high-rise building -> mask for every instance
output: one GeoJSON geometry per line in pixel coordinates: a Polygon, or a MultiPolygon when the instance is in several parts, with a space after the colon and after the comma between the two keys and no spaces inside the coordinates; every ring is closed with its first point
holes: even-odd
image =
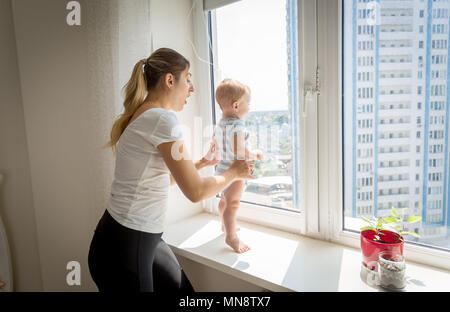
{"type": "Polygon", "coordinates": [[[350,0],[344,2],[344,94],[345,134],[346,202],[345,215],[349,217],[372,216],[380,217],[389,215],[393,206],[400,210],[406,207],[408,216],[422,215],[422,222],[411,224],[409,229],[420,234],[423,240],[447,236],[450,219],[449,195],[450,191],[449,150],[449,97],[450,93],[449,46],[450,0],[382,0],[376,1],[350,0]]]}

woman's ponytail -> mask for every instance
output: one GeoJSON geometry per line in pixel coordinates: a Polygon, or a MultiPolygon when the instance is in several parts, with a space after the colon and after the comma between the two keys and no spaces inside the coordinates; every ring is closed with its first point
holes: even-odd
{"type": "Polygon", "coordinates": [[[111,147],[115,153],[116,144],[125,129],[128,125],[131,118],[144,101],[147,91],[147,81],[143,66],[147,63],[147,59],[141,60],[135,65],[130,79],[124,88],[125,90],[124,111],[117,119],[114,123],[110,135],[110,141],[102,147],[105,148],[111,147]]]}
{"type": "Polygon", "coordinates": [[[148,59],[143,59],[136,64],[130,79],[124,88],[125,90],[124,111],[117,119],[114,123],[110,135],[110,141],[102,147],[105,148],[112,147],[114,154],[116,151],[116,145],[120,137],[128,125],[132,117],[145,100],[146,94],[159,87],[159,83],[167,73],[171,73],[178,79],[182,71],[190,66],[189,61],[183,56],[174,50],[167,48],[160,48],[152,53],[148,59]]]}

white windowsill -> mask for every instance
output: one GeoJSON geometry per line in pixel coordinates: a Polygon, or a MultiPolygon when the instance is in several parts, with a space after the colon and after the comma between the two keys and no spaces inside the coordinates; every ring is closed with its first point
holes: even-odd
{"type": "MultiPolygon", "coordinates": [[[[206,213],[201,213],[168,226],[162,237],[176,254],[231,275],[271,291],[295,291],[299,292],[310,291],[384,291],[380,287],[370,286],[360,278],[361,260],[361,254],[360,250],[337,244],[269,228],[240,221],[238,223],[241,229],[238,233],[239,237],[252,248],[249,252],[241,254],[234,253],[225,243],[225,237],[221,230],[218,216],[206,213]]],[[[406,291],[450,291],[450,271],[444,270],[407,261],[407,282],[406,291]]]]}

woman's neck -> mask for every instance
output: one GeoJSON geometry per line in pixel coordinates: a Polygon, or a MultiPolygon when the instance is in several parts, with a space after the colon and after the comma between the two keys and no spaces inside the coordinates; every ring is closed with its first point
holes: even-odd
{"type": "Polygon", "coordinates": [[[151,95],[149,94],[142,104],[142,106],[150,108],[162,108],[168,110],[172,110],[172,102],[167,96],[157,95],[155,94],[151,95]]]}

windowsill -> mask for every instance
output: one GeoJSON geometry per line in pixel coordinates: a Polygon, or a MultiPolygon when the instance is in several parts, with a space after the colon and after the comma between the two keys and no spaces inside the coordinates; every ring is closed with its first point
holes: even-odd
{"type": "MultiPolygon", "coordinates": [[[[231,275],[271,291],[294,291],[298,292],[313,291],[384,291],[380,287],[370,286],[360,278],[361,260],[361,250],[329,242],[298,235],[240,221],[238,223],[241,229],[238,233],[239,237],[252,248],[248,252],[241,254],[234,253],[225,243],[225,237],[221,230],[221,225],[217,215],[201,213],[173,224],[169,225],[164,233],[163,238],[176,254],[231,275]]],[[[404,291],[450,291],[450,271],[439,269],[407,261],[407,285],[404,291]]]]}

